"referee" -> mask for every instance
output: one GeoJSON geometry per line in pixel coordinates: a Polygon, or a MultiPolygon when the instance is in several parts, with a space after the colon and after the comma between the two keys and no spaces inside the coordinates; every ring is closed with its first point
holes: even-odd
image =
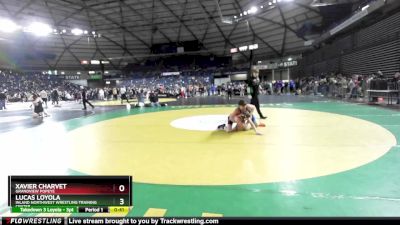
{"type": "Polygon", "coordinates": [[[251,104],[255,106],[258,113],[261,119],[265,119],[268,117],[265,117],[262,113],[260,109],[260,105],[258,97],[259,93],[259,87],[260,83],[258,71],[256,70],[251,70],[250,77],[249,75],[248,85],[250,88],[251,100],[251,104]]]}
{"type": "Polygon", "coordinates": [[[81,88],[82,101],[84,108],[81,110],[87,110],[86,106],[86,102],[88,104],[92,107],[92,109],[96,108],[88,101],[87,97],[87,93],[86,90],[82,85],[81,88]]]}

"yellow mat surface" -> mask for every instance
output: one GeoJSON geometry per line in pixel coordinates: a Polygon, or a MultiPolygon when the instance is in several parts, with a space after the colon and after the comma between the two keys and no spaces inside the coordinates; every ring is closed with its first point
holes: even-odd
{"type": "Polygon", "coordinates": [[[274,108],[262,109],[269,118],[265,121],[266,127],[259,128],[264,136],[257,136],[251,131],[235,133],[227,133],[223,131],[195,131],[171,127],[171,122],[181,118],[203,115],[228,115],[232,108],[223,108],[202,108],[160,112],[135,115],[100,122],[77,129],[69,133],[67,137],[73,160],[71,168],[84,173],[94,175],[132,175],[135,182],[167,184],[202,185],[248,184],[295,180],[326,175],[348,170],[368,163],[382,156],[396,144],[395,138],[389,131],[378,125],[367,121],[337,114],[303,110],[274,108]]]}

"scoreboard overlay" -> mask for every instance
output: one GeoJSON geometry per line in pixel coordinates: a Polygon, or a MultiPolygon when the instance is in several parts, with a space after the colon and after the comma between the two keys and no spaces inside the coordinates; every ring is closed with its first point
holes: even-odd
{"type": "Polygon", "coordinates": [[[8,176],[8,205],[13,213],[108,213],[112,211],[125,211],[132,207],[132,176],[8,176]]]}

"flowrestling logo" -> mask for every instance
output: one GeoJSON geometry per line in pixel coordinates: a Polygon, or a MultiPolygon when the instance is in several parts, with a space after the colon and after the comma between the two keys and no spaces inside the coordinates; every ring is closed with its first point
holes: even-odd
{"type": "Polygon", "coordinates": [[[40,224],[51,225],[64,224],[64,218],[58,217],[41,217],[33,218],[35,217],[17,218],[10,217],[3,219],[3,223],[6,224],[19,224],[23,225],[28,224],[40,224]]]}

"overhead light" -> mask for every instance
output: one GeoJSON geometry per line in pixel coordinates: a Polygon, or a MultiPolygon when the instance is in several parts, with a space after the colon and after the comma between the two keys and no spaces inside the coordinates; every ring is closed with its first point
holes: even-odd
{"type": "Polygon", "coordinates": [[[362,11],[363,11],[369,8],[370,6],[371,5],[367,5],[363,7],[362,6],[362,11]]]}
{"type": "Polygon", "coordinates": [[[82,59],[81,64],[85,65],[89,63],[88,62],[87,60],[83,60],[82,59]]]}
{"type": "Polygon", "coordinates": [[[66,29],[64,29],[63,28],[62,33],[66,33],[66,29]]]}
{"type": "Polygon", "coordinates": [[[238,16],[234,16],[235,20],[237,17],[238,16]]]}
{"type": "Polygon", "coordinates": [[[242,51],[247,51],[248,47],[249,46],[241,46],[240,48],[239,46],[239,51],[244,52],[242,51]]]}
{"type": "Polygon", "coordinates": [[[106,71],[105,70],[105,74],[108,74],[110,72],[106,71]]]}
{"type": "Polygon", "coordinates": [[[71,33],[77,36],[82,35],[83,34],[83,30],[76,28],[74,29],[73,30],[72,28],[71,33]]]}
{"type": "Polygon", "coordinates": [[[257,7],[253,6],[253,8],[252,6],[250,10],[248,10],[249,15],[250,14],[253,14],[257,12],[258,8],[257,10],[257,7]]]}
{"type": "Polygon", "coordinates": [[[273,0],[274,5],[277,1],[275,0],[273,0]]]}
{"type": "Polygon", "coordinates": [[[230,53],[234,54],[232,53],[237,53],[238,51],[238,49],[236,48],[231,48],[230,51],[230,53]]]}
{"type": "Polygon", "coordinates": [[[38,36],[46,36],[50,33],[51,33],[53,29],[47,24],[42,23],[38,22],[35,22],[33,23],[24,30],[27,32],[32,33],[38,36]]]}
{"type": "Polygon", "coordinates": [[[96,73],[94,72],[96,71],[89,71],[89,75],[90,73],[91,75],[96,73]]]}
{"type": "Polygon", "coordinates": [[[81,73],[82,72],[77,72],[77,75],[80,75],[81,73]]]}
{"type": "Polygon", "coordinates": [[[12,21],[7,19],[0,19],[0,31],[7,33],[11,33],[19,29],[20,27],[12,21]]]}
{"type": "Polygon", "coordinates": [[[244,10],[243,15],[247,15],[247,11],[245,11],[244,10]]]}
{"type": "Polygon", "coordinates": [[[64,75],[66,73],[63,71],[61,71],[61,75],[64,75]]]}
{"type": "Polygon", "coordinates": [[[87,34],[88,34],[88,31],[86,30],[82,33],[87,34]]]}
{"type": "Polygon", "coordinates": [[[240,12],[240,16],[243,16],[242,12],[241,14],[240,12]]]}
{"type": "Polygon", "coordinates": [[[109,64],[111,62],[107,61],[101,61],[101,64],[109,64]]]}
{"type": "Polygon", "coordinates": [[[97,33],[94,31],[92,31],[92,34],[95,35],[97,33]]]}
{"type": "Polygon", "coordinates": [[[272,2],[267,3],[271,6],[272,4],[272,2]]]}
{"type": "Polygon", "coordinates": [[[314,40],[309,40],[304,42],[304,46],[311,46],[314,42],[314,40]]]}
{"type": "Polygon", "coordinates": [[[98,60],[91,60],[90,63],[94,65],[99,65],[100,63],[100,61],[98,60]]]}
{"type": "Polygon", "coordinates": [[[249,50],[253,50],[258,49],[258,44],[252,44],[254,45],[249,45],[249,50]]]}
{"type": "Polygon", "coordinates": [[[260,6],[261,10],[264,6],[260,6]]]}
{"type": "Polygon", "coordinates": [[[293,60],[290,56],[288,59],[288,61],[292,61],[293,60]]]}

